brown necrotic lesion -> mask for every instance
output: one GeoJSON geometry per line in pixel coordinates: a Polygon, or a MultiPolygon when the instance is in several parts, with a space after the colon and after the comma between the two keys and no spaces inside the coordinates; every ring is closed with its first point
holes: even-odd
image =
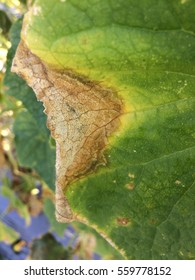
{"type": "MultiPolygon", "coordinates": [[[[119,118],[122,113],[122,101],[113,90],[109,88],[105,88],[96,82],[92,82],[70,70],[56,70],[42,62],[39,58],[30,51],[25,44],[21,41],[17,50],[12,67],[12,71],[23,77],[33,89],[38,99],[43,102],[47,116],[47,125],[51,132],[52,137],[56,140],[56,188],[57,206],[58,212],[62,213],[62,200],[63,192],[71,182],[95,170],[100,164],[107,164],[103,152],[108,142],[109,136],[116,130],[119,125],[119,118]],[[61,205],[58,208],[58,200],[61,205]]],[[[72,219],[71,209],[67,219],[72,219]]]]}

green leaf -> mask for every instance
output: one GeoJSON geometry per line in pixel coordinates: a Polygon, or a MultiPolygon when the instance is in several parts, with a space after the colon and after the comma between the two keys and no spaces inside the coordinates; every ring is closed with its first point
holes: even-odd
{"type": "Polygon", "coordinates": [[[179,200],[177,202],[173,207],[168,218],[157,228],[157,230],[154,241],[154,249],[153,251],[155,258],[163,258],[168,255],[170,259],[175,258],[175,251],[179,252],[178,253],[178,259],[195,259],[195,255],[192,249],[194,245],[193,241],[193,237],[195,233],[194,221],[195,221],[194,203],[195,191],[195,185],[193,184],[186,192],[183,197],[179,200]],[[163,237],[164,243],[160,242],[163,237]],[[175,242],[176,239],[179,242],[175,242]]]}
{"type": "Polygon", "coordinates": [[[7,226],[3,223],[0,220],[0,240],[2,240],[8,243],[11,243],[14,242],[19,236],[20,235],[11,228],[7,226]]]}
{"type": "Polygon", "coordinates": [[[35,239],[32,243],[31,247],[31,251],[30,258],[33,260],[68,260],[72,258],[72,253],[71,248],[63,248],[60,243],[57,242],[53,236],[49,233],[47,233],[39,239],[35,239]]]}
{"type": "Polygon", "coordinates": [[[1,7],[0,9],[0,32],[1,34],[1,30],[4,35],[7,34],[11,26],[11,21],[7,15],[5,11],[1,10],[1,7]]]}
{"type": "Polygon", "coordinates": [[[37,0],[33,8],[25,18],[22,38],[32,53],[38,56],[42,61],[53,69],[70,69],[79,75],[86,77],[90,80],[99,82],[106,88],[111,87],[116,91],[124,106],[119,129],[109,140],[109,144],[105,153],[107,161],[106,167],[100,167],[93,173],[72,184],[66,192],[66,196],[75,215],[78,215],[99,231],[104,233],[128,259],[195,259],[195,240],[192,234],[195,230],[195,222],[192,215],[195,209],[193,177],[194,161],[194,124],[195,52],[195,2],[191,0],[185,1],[171,0],[141,0],[136,2],[132,0],[97,0],[82,1],[76,0],[59,1],[37,0]]]}
{"type": "Polygon", "coordinates": [[[50,199],[45,199],[44,204],[44,212],[49,220],[51,227],[51,231],[55,231],[59,236],[63,236],[64,234],[64,232],[67,226],[63,224],[59,223],[56,221],[55,212],[55,207],[53,203],[50,199]]]}
{"type": "Polygon", "coordinates": [[[24,111],[17,115],[14,125],[13,130],[15,135],[15,139],[16,149],[18,159],[21,166],[27,166],[35,170],[48,185],[49,186],[54,189],[55,181],[55,150],[50,144],[48,135],[44,133],[44,131],[28,111],[24,111]]]}
{"type": "Polygon", "coordinates": [[[23,218],[25,219],[26,224],[30,224],[30,216],[27,205],[24,204],[16,195],[11,188],[7,185],[3,185],[2,188],[2,194],[9,199],[9,208],[17,210],[18,214],[23,218]]]}

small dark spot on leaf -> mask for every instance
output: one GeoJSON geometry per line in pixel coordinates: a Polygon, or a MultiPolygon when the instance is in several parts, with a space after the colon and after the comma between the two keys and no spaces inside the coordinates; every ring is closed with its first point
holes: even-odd
{"type": "Polygon", "coordinates": [[[128,218],[124,218],[120,217],[121,218],[117,218],[117,223],[121,226],[127,226],[125,225],[129,224],[130,220],[128,218]]]}
{"type": "Polygon", "coordinates": [[[127,189],[132,190],[136,187],[135,186],[134,183],[129,183],[125,185],[127,189]]]}

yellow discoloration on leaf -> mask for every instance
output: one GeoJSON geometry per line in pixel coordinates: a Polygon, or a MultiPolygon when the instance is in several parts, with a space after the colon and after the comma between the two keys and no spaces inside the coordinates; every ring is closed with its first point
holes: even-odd
{"type": "Polygon", "coordinates": [[[135,174],[131,173],[128,173],[128,177],[134,179],[135,178],[135,174]]]}
{"type": "Polygon", "coordinates": [[[48,119],[47,124],[51,132],[52,136],[56,141],[56,211],[58,220],[62,222],[75,219],[66,199],[63,192],[71,182],[95,170],[97,166],[106,164],[106,160],[103,154],[104,149],[108,143],[108,137],[116,130],[119,125],[119,117],[122,112],[122,103],[114,91],[108,88],[104,88],[98,84],[77,75],[69,70],[65,70],[61,71],[52,69],[41,61],[36,55],[32,54],[22,40],[17,50],[15,58],[12,67],[12,71],[23,77],[36,93],[37,99],[43,102],[48,119]]]}
{"type": "Polygon", "coordinates": [[[177,180],[175,182],[176,185],[181,185],[181,181],[177,180]]]}

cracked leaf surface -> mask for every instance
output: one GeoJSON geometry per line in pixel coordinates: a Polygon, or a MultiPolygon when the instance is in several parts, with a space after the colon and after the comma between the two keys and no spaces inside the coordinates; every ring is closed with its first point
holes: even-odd
{"type": "MultiPolygon", "coordinates": [[[[70,0],[66,2],[39,0],[25,18],[22,39],[28,48],[51,72],[55,69],[55,82],[59,74],[68,71],[84,76],[89,80],[99,82],[102,89],[112,88],[123,102],[122,114],[119,118],[120,124],[110,138],[104,154],[106,165],[98,167],[96,171],[71,184],[65,193],[74,216],[80,216],[99,231],[108,237],[130,259],[172,258],[179,259],[194,259],[194,240],[190,232],[194,232],[195,226],[191,216],[194,210],[194,198],[186,194],[194,192],[194,105],[195,39],[194,35],[195,21],[195,5],[193,1],[144,1],[119,0],[101,1],[90,0],[86,1],[70,0]],[[172,242],[172,250],[168,249],[172,242]]],[[[76,115],[78,103],[70,104],[63,100],[65,110],[69,117],[76,115]]],[[[55,122],[55,128],[59,127],[58,133],[62,133],[68,139],[67,134],[73,127],[66,124],[61,126],[55,122]]],[[[45,85],[40,83],[33,85],[38,93],[45,85]]],[[[56,101],[43,100],[48,106],[56,101]]],[[[66,80],[65,93],[70,86],[66,80]]],[[[121,110],[115,110],[118,119],[121,110]]],[[[100,118],[99,113],[91,118],[100,118]]],[[[45,99],[39,92],[39,99],[45,99]]],[[[114,108],[109,105],[109,112],[114,108]]],[[[92,95],[95,99],[96,89],[92,95]]]]}

